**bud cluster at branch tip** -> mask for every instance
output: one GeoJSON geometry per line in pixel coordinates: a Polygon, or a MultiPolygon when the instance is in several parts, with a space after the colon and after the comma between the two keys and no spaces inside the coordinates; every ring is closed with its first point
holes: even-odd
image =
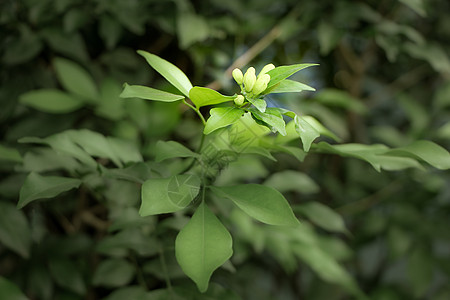
{"type": "MultiPolygon", "coordinates": [[[[245,96],[245,92],[250,93],[256,96],[260,94],[266,90],[271,77],[266,73],[276,68],[272,63],[265,65],[258,75],[257,77],[255,73],[256,72],[254,67],[249,67],[244,75],[240,69],[236,68],[232,71],[232,75],[234,79],[243,89],[244,94],[245,96]]],[[[236,97],[235,102],[237,106],[241,102],[241,98],[236,97]]]]}

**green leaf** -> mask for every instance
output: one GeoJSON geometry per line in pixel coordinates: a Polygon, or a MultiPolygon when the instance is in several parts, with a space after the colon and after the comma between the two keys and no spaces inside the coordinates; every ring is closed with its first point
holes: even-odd
{"type": "Polygon", "coordinates": [[[290,170],[286,170],[284,171],[278,172],[271,175],[263,184],[282,192],[295,191],[299,193],[306,194],[311,194],[319,192],[319,186],[309,176],[304,173],[296,171],[290,170]]]}
{"type": "MultiPolygon", "coordinates": [[[[146,295],[146,290],[141,286],[128,286],[122,288],[116,289],[105,298],[102,299],[105,300],[120,300],[127,299],[144,300],[146,295]]],[[[149,298],[152,299],[154,298],[149,298]]]]}
{"type": "Polygon", "coordinates": [[[294,120],[295,124],[295,128],[301,139],[303,144],[303,148],[305,152],[308,152],[310,148],[312,143],[316,138],[320,136],[319,132],[307,121],[302,117],[298,116],[295,116],[294,120]]]}
{"type": "Polygon", "coordinates": [[[347,157],[354,157],[359,159],[364,160],[371,164],[377,171],[381,171],[381,165],[380,158],[377,157],[377,155],[384,154],[388,149],[385,145],[377,144],[373,145],[353,144],[331,145],[325,142],[320,142],[313,147],[321,152],[330,153],[336,154],[347,157]]]}
{"type": "Polygon", "coordinates": [[[450,169],[450,154],[447,150],[440,146],[430,141],[420,140],[421,141],[416,141],[411,144],[403,147],[392,149],[385,154],[394,155],[394,156],[398,155],[410,157],[420,159],[437,168],[443,170],[450,169]]]}
{"type": "Polygon", "coordinates": [[[123,91],[120,95],[120,97],[125,98],[133,98],[135,97],[143,99],[150,100],[166,102],[172,102],[184,99],[184,96],[174,94],[159,90],[144,86],[136,85],[129,85],[125,82],[123,91]]]}
{"type": "Polygon", "coordinates": [[[321,135],[329,137],[336,141],[340,142],[343,140],[329,130],[321,123],[318,120],[311,116],[307,115],[303,116],[302,115],[303,120],[307,122],[310,125],[321,135]]]}
{"type": "Polygon", "coordinates": [[[61,58],[55,58],[53,61],[57,77],[60,82],[65,89],[70,92],[81,97],[89,100],[92,102],[97,102],[99,97],[99,93],[95,82],[90,74],[84,69],[77,64],[69,60],[61,58]]]}
{"type": "Polygon", "coordinates": [[[58,195],[63,192],[79,187],[82,181],[78,179],[55,176],[42,176],[33,172],[28,175],[20,191],[19,201],[17,205],[20,209],[32,201],[39,199],[46,198],[52,198],[58,195]]]}
{"type": "Polygon", "coordinates": [[[201,181],[199,177],[194,175],[185,174],[169,177],[171,178],[160,178],[150,179],[144,182],[141,192],[142,202],[139,212],[140,216],[145,216],[166,213],[176,212],[184,208],[198,195],[201,181]]]}
{"type": "Polygon", "coordinates": [[[69,113],[75,111],[85,105],[81,100],[74,96],[56,89],[41,89],[39,90],[34,90],[20,95],[19,100],[22,103],[41,111],[49,113],[62,114],[69,113]]]}
{"type": "Polygon", "coordinates": [[[189,92],[189,97],[194,104],[198,108],[204,106],[218,104],[233,101],[235,97],[233,96],[227,96],[223,95],[216,91],[208,88],[195,86],[189,92]]]}
{"type": "Polygon", "coordinates": [[[315,224],[321,227],[326,230],[334,232],[348,233],[343,220],[341,216],[337,213],[328,207],[318,202],[308,202],[308,203],[297,205],[294,210],[299,212],[304,215],[309,219],[315,224]]]}
{"type": "Polygon", "coordinates": [[[171,63],[155,55],[138,49],[137,53],[144,57],[151,67],[159,73],[167,80],[187,97],[189,97],[189,92],[192,87],[192,85],[187,76],[177,67],[171,63]]]}
{"type": "Polygon", "coordinates": [[[263,113],[258,110],[250,109],[251,113],[258,119],[262,121],[270,126],[273,132],[277,132],[278,131],[281,135],[285,136],[286,134],[286,125],[283,119],[283,117],[279,110],[276,108],[267,108],[265,112],[263,113]]]}
{"type": "Polygon", "coordinates": [[[190,157],[198,157],[198,154],[192,151],[183,145],[177,142],[173,141],[158,141],[156,144],[155,148],[156,156],[155,160],[158,162],[171,158],[190,157]]]}
{"type": "Polygon", "coordinates": [[[261,222],[272,225],[295,225],[299,223],[292,210],[288,202],[280,192],[270,187],[257,184],[245,184],[226,187],[215,187],[211,186],[212,191],[219,196],[225,197],[231,200],[240,208],[250,216],[261,222]]]}
{"type": "MultiPolygon", "coordinates": [[[[12,204],[4,202],[0,202],[0,243],[11,249],[25,258],[29,258],[31,243],[31,233],[28,222],[23,212],[19,210],[12,204]]],[[[1,288],[0,293],[1,295],[1,288]]]]}
{"type": "Polygon", "coordinates": [[[17,300],[28,300],[28,299],[16,285],[2,276],[0,276],[0,299],[17,300]]]}
{"type": "Polygon", "coordinates": [[[244,111],[238,108],[232,107],[217,107],[219,108],[214,108],[209,111],[211,115],[208,119],[205,126],[204,130],[204,134],[209,134],[218,129],[229,125],[234,123],[241,118],[244,113],[244,111]]]}
{"type": "Polygon", "coordinates": [[[315,91],[315,89],[305,84],[295,81],[287,79],[285,79],[280,82],[272,87],[272,89],[266,91],[264,94],[278,93],[282,93],[299,92],[306,90],[307,91],[315,91]]]}
{"type": "Polygon", "coordinates": [[[133,265],[124,259],[114,258],[116,259],[110,259],[104,260],[100,263],[95,272],[92,280],[93,284],[98,286],[113,287],[119,287],[127,285],[132,279],[135,273],[135,269],[133,265]]]}
{"type": "Polygon", "coordinates": [[[265,100],[261,99],[254,99],[248,98],[249,102],[253,104],[261,113],[264,113],[266,110],[267,104],[265,100]]]}
{"type": "Polygon", "coordinates": [[[176,257],[178,262],[185,273],[189,277],[196,283],[198,288],[201,292],[205,292],[208,288],[209,280],[213,272],[232,256],[232,238],[229,232],[203,202],[202,202],[187,225],[181,230],[176,239],[175,245],[176,257]]]}
{"type": "Polygon", "coordinates": [[[283,80],[297,72],[308,67],[319,65],[317,64],[294,64],[296,65],[281,66],[276,68],[266,73],[270,75],[271,79],[267,87],[266,91],[270,91],[271,88],[282,81],[283,80]]]}
{"type": "Polygon", "coordinates": [[[17,150],[13,148],[7,147],[0,145],[0,160],[4,160],[8,161],[17,162],[19,163],[22,162],[22,158],[20,154],[17,150]]]}
{"type": "Polygon", "coordinates": [[[49,269],[52,276],[58,285],[71,291],[79,295],[84,295],[86,292],[86,285],[83,279],[83,276],[77,264],[73,261],[66,259],[52,258],[54,259],[49,260],[49,269]]]}

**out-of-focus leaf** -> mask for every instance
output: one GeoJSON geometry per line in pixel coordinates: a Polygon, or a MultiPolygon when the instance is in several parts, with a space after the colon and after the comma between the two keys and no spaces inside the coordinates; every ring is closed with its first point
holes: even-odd
{"type": "Polygon", "coordinates": [[[7,147],[0,145],[0,160],[7,161],[18,162],[18,163],[22,162],[22,158],[20,154],[17,150],[13,148],[7,147]]]}
{"type": "Polygon", "coordinates": [[[17,300],[28,300],[28,299],[23,293],[15,284],[3,277],[0,277],[0,299],[17,300]]]}
{"type": "Polygon", "coordinates": [[[123,33],[123,29],[119,22],[115,19],[103,13],[100,17],[99,23],[98,32],[100,36],[103,40],[109,50],[112,50],[116,45],[123,33]]]}
{"type": "Polygon", "coordinates": [[[77,95],[86,100],[93,103],[98,102],[99,94],[96,84],[94,80],[90,74],[84,69],[80,66],[72,61],[62,58],[55,58],[53,61],[53,65],[55,68],[56,74],[60,82],[65,89],[73,94],[77,95]]]}
{"type": "Polygon", "coordinates": [[[128,286],[118,289],[116,289],[105,298],[102,299],[105,300],[119,300],[128,299],[145,300],[146,292],[146,290],[141,286],[128,286]]]}
{"type": "MultiPolygon", "coordinates": [[[[12,204],[4,202],[0,202],[0,242],[7,247],[11,249],[23,257],[28,258],[30,253],[31,242],[31,233],[28,222],[23,212],[19,210],[12,204]]],[[[0,295],[1,293],[1,287],[0,289],[0,295]]]]}
{"type": "Polygon", "coordinates": [[[167,80],[187,97],[189,97],[189,90],[193,87],[190,81],[186,75],[177,67],[171,63],[153,54],[149,53],[145,51],[139,50],[137,53],[144,57],[151,67],[155,69],[159,73],[167,80]]]}
{"type": "Polygon", "coordinates": [[[42,176],[36,173],[32,172],[28,176],[25,182],[20,191],[20,196],[18,204],[18,209],[23,207],[34,200],[45,198],[51,198],[56,196],[63,192],[79,187],[82,182],[81,180],[73,178],[62,177],[56,176],[42,176]]]}
{"type": "Polygon", "coordinates": [[[340,107],[362,114],[368,111],[366,107],[360,100],[353,97],[347,92],[335,89],[324,89],[319,92],[315,94],[315,100],[326,105],[331,106],[335,106],[340,107]]]}
{"type": "Polygon", "coordinates": [[[21,103],[23,103],[38,110],[49,113],[64,114],[72,112],[77,110],[85,104],[77,97],[56,89],[42,89],[40,90],[34,90],[21,95],[19,99],[21,103]]]}
{"type": "Polygon", "coordinates": [[[317,35],[320,47],[320,54],[324,56],[329,54],[336,46],[339,42],[343,35],[342,29],[340,30],[330,22],[322,20],[317,28],[317,35]]]}
{"type": "Polygon", "coordinates": [[[432,254],[420,248],[415,248],[413,252],[410,254],[408,264],[408,270],[407,274],[411,283],[411,287],[413,291],[415,296],[419,298],[423,296],[427,291],[430,287],[430,283],[433,278],[433,271],[434,267],[432,254]]]}
{"type": "Polygon", "coordinates": [[[5,44],[1,60],[4,64],[9,65],[14,65],[26,62],[36,56],[43,48],[43,44],[41,40],[38,35],[34,33],[27,27],[22,27],[20,31],[20,36],[16,37],[5,44]]]}
{"type": "Polygon", "coordinates": [[[95,271],[92,281],[94,285],[100,286],[111,287],[120,287],[128,284],[132,279],[135,273],[135,269],[133,265],[124,259],[115,258],[117,259],[108,259],[101,262],[95,271]]]}
{"type": "Polygon", "coordinates": [[[41,31],[41,34],[53,50],[63,55],[65,55],[80,61],[88,61],[89,57],[87,52],[85,43],[80,33],[75,33],[69,34],[63,31],[62,28],[55,27],[47,28],[41,31]]]}
{"type": "Polygon", "coordinates": [[[210,26],[202,16],[197,15],[190,13],[183,12],[179,14],[177,20],[177,33],[181,49],[185,49],[197,42],[201,42],[208,38],[210,34],[210,26]]]}
{"type": "Polygon", "coordinates": [[[83,276],[79,268],[76,263],[68,259],[52,258],[54,259],[49,260],[49,268],[53,278],[58,285],[75,293],[79,295],[84,295],[86,291],[86,285],[84,281],[83,276]]]}
{"type": "Polygon", "coordinates": [[[187,225],[181,230],[176,239],[175,248],[177,260],[183,270],[197,285],[201,292],[205,292],[208,288],[210,278],[213,272],[232,256],[232,239],[230,234],[222,224],[206,205],[202,202],[187,225]]]}
{"type": "Polygon", "coordinates": [[[398,0],[401,2],[412,9],[413,10],[418,14],[423,17],[427,16],[426,15],[425,6],[423,0],[398,0]]]}
{"type": "Polygon", "coordinates": [[[343,220],[341,216],[337,213],[328,207],[318,202],[309,202],[304,204],[298,205],[293,210],[305,215],[309,219],[315,224],[329,231],[345,233],[348,233],[343,220]]]}
{"type": "Polygon", "coordinates": [[[263,184],[273,188],[281,192],[294,191],[304,194],[310,194],[319,192],[319,187],[309,176],[304,173],[290,170],[286,170],[272,174],[263,184]]]}

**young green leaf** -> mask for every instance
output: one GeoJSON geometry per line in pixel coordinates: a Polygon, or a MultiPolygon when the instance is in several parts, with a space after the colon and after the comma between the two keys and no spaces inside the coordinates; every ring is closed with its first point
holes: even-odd
{"type": "Polygon", "coordinates": [[[58,195],[63,192],[70,190],[74,188],[78,188],[82,181],[78,179],[55,176],[42,176],[33,172],[28,175],[20,191],[20,195],[18,205],[18,209],[23,207],[34,200],[38,199],[47,198],[52,198],[58,195]]]}
{"type": "Polygon", "coordinates": [[[211,115],[207,121],[204,130],[204,134],[209,134],[216,130],[220,128],[225,127],[237,121],[245,112],[241,109],[233,107],[217,107],[219,108],[214,108],[209,111],[211,115]]]}
{"type": "Polygon", "coordinates": [[[227,230],[214,214],[210,211],[208,207],[202,202],[187,225],[181,230],[176,239],[175,246],[176,257],[178,262],[186,275],[194,281],[201,292],[205,292],[208,288],[209,280],[213,272],[232,256],[232,238],[230,234],[227,230]]]}
{"type": "Polygon", "coordinates": [[[138,49],[137,53],[144,57],[151,67],[159,73],[167,80],[187,97],[189,97],[189,92],[192,87],[191,83],[187,76],[177,67],[171,63],[155,55],[138,49]]]}
{"type": "Polygon", "coordinates": [[[235,96],[227,96],[223,95],[216,91],[208,88],[195,86],[189,92],[189,97],[194,104],[198,108],[204,106],[218,104],[235,100],[235,96]]]}
{"type": "Polygon", "coordinates": [[[54,58],[53,63],[58,79],[66,90],[91,102],[97,102],[99,97],[99,93],[96,85],[91,75],[84,69],[72,61],[66,59],[60,58],[54,58]]]}
{"type": "Polygon", "coordinates": [[[295,225],[299,223],[292,210],[289,204],[282,194],[273,188],[267,186],[256,184],[245,184],[226,187],[211,187],[212,191],[219,196],[227,198],[231,200],[240,208],[250,216],[261,222],[272,225],[295,225]]]}
{"type": "Polygon", "coordinates": [[[320,189],[316,182],[310,178],[307,174],[301,172],[290,170],[286,170],[272,174],[267,180],[265,180],[264,184],[277,190],[281,192],[295,191],[302,194],[311,194],[319,192],[320,189]]]}
{"type": "Polygon", "coordinates": [[[32,242],[31,237],[32,237],[30,228],[26,217],[24,213],[16,208],[12,203],[5,202],[1,201],[0,204],[0,243],[16,252],[25,258],[29,258],[31,244],[32,242]]]}
{"type": "Polygon", "coordinates": [[[261,113],[264,113],[266,110],[267,104],[265,100],[261,99],[254,99],[248,98],[249,102],[253,104],[261,113]]]}
{"type": "Polygon", "coordinates": [[[302,117],[298,116],[295,116],[294,120],[295,124],[295,128],[298,134],[299,134],[303,144],[303,148],[305,152],[308,152],[310,148],[312,143],[316,138],[320,136],[319,132],[310,124],[302,117]]]}
{"type": "Polygon", "coordinates": [[[75,96],[56,89],[41,89],[39,90],[34,90],[20,95],[19,100],[22,103],[41,111],[49,113],[62,114],[69,113],[77,110],[81,108],[84,104],[80,99],[75,96]]]}
{"type": "Polygon", "coordinates": [[[283,80],[277,84],[272,86],[271,89],[267,89],[264,93],[265,94],[277,93],[281,93],[300,92],[305,90],[308,91],[315,91],[315,89],[305,84],[295,81],[287,79],[283,80]]]}
{"type": "Polygon", "coordinates": [[[144,182],[141,192],[142,200],[141,206],[139,212],[140,216],[145,216],[166,213],[176,212],[186,207],[198,194],[200,186],[200,181],[199,177],[194,175],[185,174],[183,175],[178,175],[167,178],[158,178],[150,179],[144,182]]]}
{"type": "Polygon", "coordinates": [[[279,110],[275,108],[267,108],[265,112],[263,113],[258,110],[253,109],[249,109],[253,115],[253,116],[262,121],[270,126],[273,132],[277,132],[278,131],[281,135],[285,136],[286,134],[286,125],[283,119],[283,117],[279,110]]]}
{"type": "Polygon", "coordinates": [[[333,210],[326,206],[318,202],[309,202],[304,204],[296,206],[294,210],[304,215],[309,219],[315,224],[321,227],[326,230],[334,232],[349,233],[345,226],[345,224],[341,216],[333,210]]]}
{"type": "Polygon", "coordinates": [[[124,85],[124,89],[120,95],[120,97],[125,98],[135,98],[133,97],[149,100],[159,101],[166,102],[172,102],[184,99],[184,96],[174,94],[159,90],[144,86],[136,85],[128,85],[126,82],[124,85]]]}
{"type": "Polygon", "coordinates": [[[198,154],[192,151],[183,145],[177,142],[173,141],[158,141],[156,144],[155,148],[156,156],[155,160],[158,162],[171,158],[190,157],[196,157],[199,155],[198,154]]]}
{"type": "Polygon", "coordinates": [[[279,83],[283,80],[297,72],[308,67],[312,66],[316,66],[318,64],[294,64],[296,65],[281,66],[274,69],[273,69],[266,74],[270,75],[271,79],[268,85],[267,90],[279,83]]]}

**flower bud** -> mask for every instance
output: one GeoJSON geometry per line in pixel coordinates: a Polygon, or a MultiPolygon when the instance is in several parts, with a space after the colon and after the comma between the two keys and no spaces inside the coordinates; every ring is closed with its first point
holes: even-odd
{"type": "Polygon", "coordinates": [[[270,63],[270,64],[265,65],[261,71],[260,72],[258,76],[263,76],[261,75],[265,74],[270,71],[274,69],[275,68],[274,64],[270,63]]]}
{"type": "Polygon", "coordinates": [[[235,81],[240,85],[243,83],[243,74],[241,70],[237,68],[236,68],[232,71],[232,75],[235,81]]]}
{"type": "Polygon", "coordinates": [[[270,75],[266,74],[263,74],[259,76],[256,81],[253,88],[253,93],[254,95],[258,95],[264,91],[267,87],[269,82],[270,82],[270,75]]]}
{"type": "Polygon", "coordinates": [[[247,92],[251,92],[255,83],[256,80],[255,69],[254,67],[249,67],[244,75],[243,80],[244,85],[245,89],[247,92]]]}
{"type": "Polygon", "coordinates": [[[242,106],[244,102],[245,99],[243,95],[239,95],[234,99],[234,103],[239,106],[242,106]]]}

